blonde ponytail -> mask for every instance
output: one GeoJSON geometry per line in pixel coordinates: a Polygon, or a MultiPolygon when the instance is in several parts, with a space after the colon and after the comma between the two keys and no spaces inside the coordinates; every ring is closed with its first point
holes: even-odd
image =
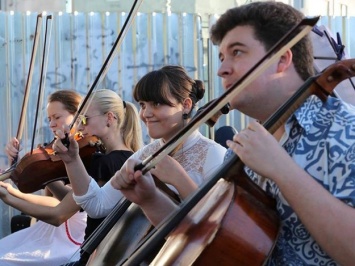
{"type": "Polygon", "coordinates": [[[129,102],[124,102],[126,103],[126,107],[125,118],[123,122],[123,124],[121,128],[121,132],[125,145],[134,152],[135,152],[143,146],[142,134],[142,130],[138,113],[137,109],[133,104],[129,102]]]}

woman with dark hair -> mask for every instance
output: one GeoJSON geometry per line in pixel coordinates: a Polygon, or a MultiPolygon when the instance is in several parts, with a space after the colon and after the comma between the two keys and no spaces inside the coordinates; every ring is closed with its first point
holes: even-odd
{"type": "MultiPolygon", "coordinates": [[[[226,158],[235,152],[245,165],[245,171],[250,179],[276,200],[275,207],[280,219],[280,229],[272,249],[265,257],[265,265],[353,265],[355,261],[354,245],[355,241],[355,122],[355,108],[340,99],[330,96],[320,99],[313,93],[297,108],[290,108],[288,120],[277,124],[278,128],[271,134],[261,125],[285,103],[302,88],[308,78],[313,75],[313,53],[309,36],[306,36],[291,48],[280,54],[272,64],[237,95],[228,99],[231,107],[254,119],[246,127],[227,142],[228,150],[226,158]]],[[[219,46],[220,66],[218,72],[226,92],[264,57],[271,46],[300,22],[304,18],[303,14],[291,6],[281,2],[269,1],[259,1],[226,10],[211,29],[211,40],[219,46]]],[[[134,171],[134,163],[128,160],[114,178],[116,185],[127,198],[141,206],[148,217],[153,217],[157,223],[178,207],[154,186],[149,172],[144,175],[139,171],[134,171]]],[[[332,73],[353,73],[353,69],[344,64],[332,73]]],[[[237,221],[231,221],[235,227],[241,226],[237,221]]],[[[224,240],[230,240],[229,234],[224,240]]],[[[236,250],[236,246],[228,245],[236,250]]]]}
{"type": "MultiPolygon", "coordinates": [[[[202,81],[190,78],[182,66],[165,66],[160,69],[150,72],[141,78],[134,88],[133,96],[140,106],[139,114],[141,119],[147,127],[149,136],[154,140],[135,153],[129,158],[135,158],[139,160],[143,160],[155,152],[170,139],[190,121],[193,109],[197,102],[204,97],[204,89],[202,81]]],[[[170,156],[167,156],[151,170],[153,174],[180,195],[181,199],[185,198],[198,187],[213,170],[222,163],[226,149],[212,140],[205,137],[196,129],[170,156]]],[[[112,186],[111,181],[101,188],[97,185],[83,169],[82,163],[77,153],[75,141],[71,138],[71,143],[68,151],[59,140],[54,143],[54,148],[59,154],[66,165],[68,175],[73,187],[75,201],[92,217],[101,217],[106,215],[122,197],[121,193],[112,186]]],[[[58,136],[63,137],[64,133],[58,136]]]]}

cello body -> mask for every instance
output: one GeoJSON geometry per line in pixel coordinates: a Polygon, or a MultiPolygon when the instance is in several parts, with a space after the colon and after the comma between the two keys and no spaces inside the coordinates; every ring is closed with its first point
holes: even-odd
{"type": "MultiPolygon", "coordinates": [[[[239,162],[237,166],[233,167],[233,161],[229,160],[213,178],[222,176],[227,180],[232,180],[233,184],[226,191],[233,189],[231,204],[223,210],[220,220],[212,221],[219,224],[211,235],[206,237],[206,229],[211,223],[211,219],[214,209],[220,211],[221,207],[217,205],[209,210],[210,215],[198,214],[202,208],[200,201],[177,228],[172,232],[163,248],[151,265],[214,265],[218,264],[225,265],[263,265],[273,249],[272,241],[276,242],[279,223],[277,214],[270,198],[265,194],[261,188],[248,178],[242,168],[243,164],[239,162]],[[203,245],[201,239],[206,238],[203,245]],[[190,242],[196,244],[187,246],[190,242]],[[201,216],[207,216],[203,220],[201,216]],[[197,223],[194,221],[202,221],[197,223]]],[[[316,95],[322,100],[326,100],[328,96],[341,81],[355,76],[355,60],[351,59],[338,62],[324,70],[322,74],[310,79],[282,106],[263,124],[272,133],[279,127],[302,102],[311,95],[316,95]]],[[[222,192],[215,195],[223,195],[227,192],[222,192]]],[[[220,196],[213,199],[215,203],[220,196]]],[[[211,192],[217,189],[214,186],[211,192]]]]}
{"type": "MultiPolygon", "coordinates": [[[[119,265],[129,257],[130,255],[148,235],[153,227],[140,208],[136,204],[132,203],[125,199],[118,204],[105,219],[100,226],[99,231],[92,235],[93,239],[88,241],[92,242],[87,244],[88,246],[82,245],[82,252],[86,252],[86,254],[90,254],[90,257],[88,265],[119,265]],[[94,242],[99,243],[96,249],[94,242]],[[112,221],[114,224],[111,228],[112,221]],[[103,236],[102,240],[98,239],[103,236]]],[[[157,178],[153,176],[156,184],[160,189],[176,202],[180,202],[179,196],[171,190],[161,181],[157,178]]]]}
{"type": "Polygon", "coordinates": [[[193,209],[189,214],[168,238],[164,246],[150,265],[263,265],[272,251],[279,232],[279,220],[275,208],[274,201],[245,175],[237,176],[236,182],[221,180],[211,190],[193,209]]]}
{"type": "Polygon", "coordinates": [[[101,242],[90,257],[87,265],[94,266],[108,266],[115,265],[129,256],[137,246],[139,241],[143,239],[151,228],[151,224],[142,211],[136,204],[131,204],[127,210],[101,242]]]}

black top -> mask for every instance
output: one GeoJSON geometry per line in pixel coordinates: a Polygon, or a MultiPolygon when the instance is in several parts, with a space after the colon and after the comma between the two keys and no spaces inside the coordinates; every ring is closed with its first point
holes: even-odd
{"type": "MultiPolygon", "coordinates": [[[[123,150],[115,150],[108,154],[96,153],[93,154],[92,159],[90,166],[90,169],[88,169],[88,174],[101,186],[108,182],[111,178],[116,172],[116,171],[120,170],[122,166],[125,162],[134,152],[123,150]]],[[[87,226],[85,230],[85,235],[84,240],[86,240],[100,224],[105,218],[95,219],[88,216],[87,219],[87,226]]]]}

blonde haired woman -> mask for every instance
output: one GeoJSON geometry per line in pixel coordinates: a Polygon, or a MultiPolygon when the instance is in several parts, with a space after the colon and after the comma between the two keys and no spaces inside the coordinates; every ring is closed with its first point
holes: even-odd
{"type": "MultiPolygon", "coordinates": [[[[90,168],[87,170],[90,175],[100,186],[105,184],[111,177],[136,150],[141,147],[142,139],[142,134],[137,111],[134,105],[130,103],[126,103],[114,92],[110,90],[97,90],[93,95],[92,101],[85,114],[79,116],[78,130],[85,136],[96,136],[102,140],[105,153],[93,153],[90,168]]],[[[3,188],[0,192],[0,196],[4,202],[42,221],[58,226],[80,210],[80,206],[75,203],[72,191],[66,194],[62,201],[55,206],[42,206],[25,200],[21,200],[16,198],[10,194],[3,188]]],[[[93,232],[103,219],[93,219],[88,217],[85,232],[85,240],[93,232]]],[[[57,265],[69,262],[65,260],[61,262],[57,262],[57,265]]],[[[79,259],[76,256],[75,260],[79,259]]],[[[45,263],[42,265],[49,265],[45,263]]]]}

